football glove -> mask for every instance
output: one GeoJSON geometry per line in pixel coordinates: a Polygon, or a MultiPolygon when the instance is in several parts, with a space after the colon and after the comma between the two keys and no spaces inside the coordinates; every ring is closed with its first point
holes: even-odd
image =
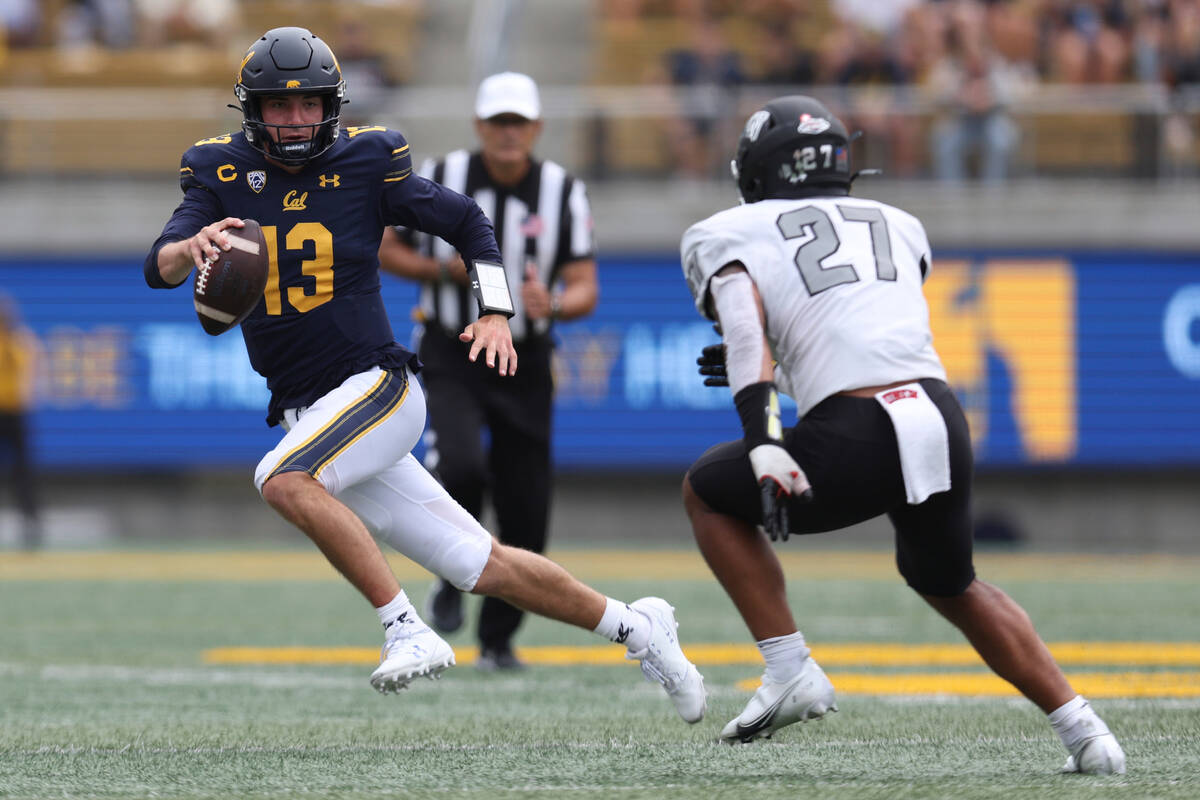
{"type": "Polygon", "coordinates": [[[705,378],[703,382],[705,386],[728,386],[729,382],[726,367],[724,347],[723,343],[717,343],[703,347],[701,356],[696,360],[699,367],[699,374],[705,378]]]}
{"type": "Polygon", "coordinates": [[[789,522],[787,510],[787,500],[793,495],[803,502],[810,502],[813,495],[811,487],[804,472],[784,448],[775,444],[768,443],[758,445],[749,451],[749,459],[759,486],[764,529],[772,541],[782,540],[787,541],[789,534],[789,522]]]}

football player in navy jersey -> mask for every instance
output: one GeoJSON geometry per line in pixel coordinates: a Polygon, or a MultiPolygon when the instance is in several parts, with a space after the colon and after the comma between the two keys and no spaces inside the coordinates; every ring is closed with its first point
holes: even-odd
{"type": "MultiPolygon", "coordinates": [[[[474,270],[501,261],[492,227],[473,200],[412,173],[409,147],[400,134],[374,125],[340,130],[339,113],[346,91],[334,53],[306,29],[290,27],[270,30],[249,48],[239,69],[235,90],[243,113],[242,132],[201,140],[182,156],[181,179],[184,197],[146,258],[144,272],[151,288],[180,286],[192,270],[230,247],[227,231],[251,217],[261,224],[271,264],[264,297],[241,326],[252,366],[266,378],[271,397],[267,421],[286,432],[276,447],[261,459],[254,480],[265,501],[312,539],[334,566],[376,607],[387,638],[371,685],[384,692],[401,690],[419,676],[435,677],[455,662],[452,649],[420,619],[374,540],[373,535],[463,590],[499,597],[518,607],[591,630],[625,647],[647,675],[662,685],[685,721],[700,721],[706,708],[703,679],[678,646],[673,608],[660,598],[647,597],[627,605],[598,593],[543,556],[500,544],[439,485],[410,452],[425,428],[425,398],[414,376],[421,366],[415,355],[395,342],[380,297],[377,253],[384,226],[403,225],[444,237],[474,270]]],[[[480,355],[503,376],[518,368],[507,320],[511,308],[504,291],[476,294],[481,316],[460,333],[473,362],[480,355]]]]}

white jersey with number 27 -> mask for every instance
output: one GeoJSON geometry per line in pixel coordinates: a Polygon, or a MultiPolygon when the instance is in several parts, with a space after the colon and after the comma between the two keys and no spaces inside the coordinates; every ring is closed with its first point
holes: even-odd
{"type": "Polygon", "coordinates": [[[740,261],[756,284],[765,312],[766,337],[777,365],[776,379],[780,389],[795,398],[800,418],[824,398],[841,391],[923,378],[945,379],[945,372],[932,343],[928,309],[921,287],[930,267],[930,246],[922,224],[909,213],[877,201],[848,197],[766,200],[727,209],[689,227],[681,242],[682,267],[699,312],[712,320],[714,314],[708,295],[711,278],[728,263],[740,261]]]}

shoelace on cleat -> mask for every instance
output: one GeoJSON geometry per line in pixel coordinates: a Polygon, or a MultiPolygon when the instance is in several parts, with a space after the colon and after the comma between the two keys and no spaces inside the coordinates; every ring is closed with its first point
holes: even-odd
{"type": "MultiPolygon", "coordinates": [[[[671,677],[656,665],[652,659],[662,657],[663,653],[652,654],[651,645],[649,641],[646,647],[639,651],[627,651],[624,657],[628,660],[639,660],[645,677],[647,681],[654,680],[663,686],[669,692],[673,692],[687,675],[686,668],[678,680],[671,677]]],[[[642,612],[650,622],[652,627],[661,627],[666,628],[663,618],[642,612]]],[[[674,627],[677,632],[679,625],[676,621],[674,627]]],[[[669,606],[672,612],[675,610],[673,606],[669,606]]]]}
{"type": "Polygon", "coordinates": [[[647,680],[655,680],[662,685],[669,691],[673,691],[679,685],[679,681],[666,673],[655,663],[649,647],[637,652],[626,652],[626,660],[640,660],[643,673],[647,680]]]}

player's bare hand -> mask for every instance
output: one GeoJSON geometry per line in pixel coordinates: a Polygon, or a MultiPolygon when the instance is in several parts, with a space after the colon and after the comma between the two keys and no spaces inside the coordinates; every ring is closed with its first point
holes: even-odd
{"type": "Polygon", "coordinates": [[[501,376],[514,375],[517,368],[517,357],[507,319],[502,315],[493,313],[482,316],[476,321],[468,325],[459,336],[460,341],[472,343],[468,356],[470,361],[475,362],[481,351],[485,353],[485,362],[489,368],[496,368],[501,376]]]}
{"type": "Polygon", "coordinates": [[[202,267],[205,261],[214,262],[220,257],[221,252],[229,250],[231,245],[225,232],[229,228],[240,228],[244,227],[243,219],[232,217],[227,217],[221,220],[211,223],[203,228],[188,240],[188,251],[193,265],[198,268],[202,267]]]}
{"type": "Polygon", "coordinates": [[[763,526],[772,541],[787,540],[790,530],[787,508],[787,502],[793,496],[804,502],[812,501],[812,489],[805,474],[788,451],[775,443],[755,446],[749,453],[750,462],[760,489],[763,517],[763,526]]]}
{"type": "Polygon", "coordinates": [[[521,297],[526,314],[531,319],[536,320],[550,318],[553,309],[551,294],[546,284],[541,281],[533,264],[529,262],[525,269],[524,280],[521,287],[521,297]]]}

